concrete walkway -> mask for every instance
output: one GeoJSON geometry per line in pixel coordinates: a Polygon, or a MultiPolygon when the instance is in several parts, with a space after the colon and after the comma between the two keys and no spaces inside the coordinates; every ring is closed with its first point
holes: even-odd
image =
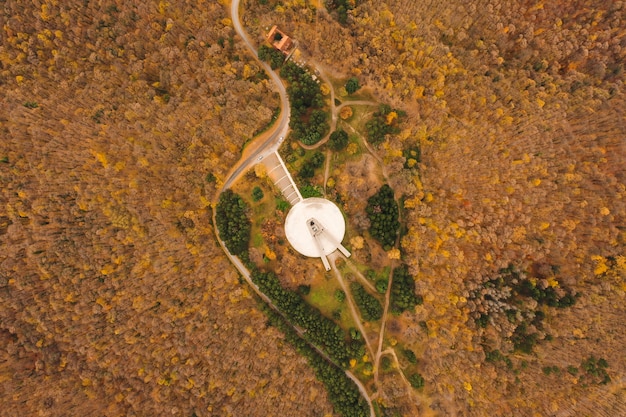
{"type": "Polygon", "coordinates": [[[267,175],[285,198],[292,206],[303,200],[303,198],[299,190],[292,177],[279,154],[276,151],[271,154],[266,156],[263,160],[263,162],[267,169],[267,175]]]}

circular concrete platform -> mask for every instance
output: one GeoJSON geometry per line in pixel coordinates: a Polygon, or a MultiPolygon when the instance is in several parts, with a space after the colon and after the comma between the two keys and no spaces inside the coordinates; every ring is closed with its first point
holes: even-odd
{"type": "Polygon", "coordinates": [[[343,239],[345,232],[345,220],[339,208],[333,203],[326,199],[313,197],[304,200],[294,205],[286,216],[285,229],[286,236],[292,247],[302,254],[309,257],[321,257],[320,248],[313,234],[317,234],[319,244],[324,255],[328,255],[336,250],[343,239]]]}

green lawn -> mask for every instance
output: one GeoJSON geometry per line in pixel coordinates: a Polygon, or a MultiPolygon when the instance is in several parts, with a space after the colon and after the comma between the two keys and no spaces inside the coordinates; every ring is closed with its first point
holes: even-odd
{"type": "Polygon", "coordinates": [[[335,291],[341,287],[334,277],[330,279],[323,278],[312,284],[310,292],[305,298],[308,303],[316,307],[326,316],[331,318],[338,323],[341,328],[346,330],[356,325],[350,313],[347,301],[340,302],[335,297],[335,291]],[[340,309],[341,313],[339,320],[336,320],[333,316],[333,312],[340,309]]]}

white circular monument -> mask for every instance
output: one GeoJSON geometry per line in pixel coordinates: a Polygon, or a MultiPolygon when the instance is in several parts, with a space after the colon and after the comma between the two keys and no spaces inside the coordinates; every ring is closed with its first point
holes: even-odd
{"type": "Polygon", "coordinates": [[[324,257],[338,249],[345,250],[341,244],[345,233],[345,220],[339,208],[329,200],[314,197],[305,199],[294,205],[287,215],[285,223],[285,231],[287,239],[294,249],[308,257],[324,257]]]}

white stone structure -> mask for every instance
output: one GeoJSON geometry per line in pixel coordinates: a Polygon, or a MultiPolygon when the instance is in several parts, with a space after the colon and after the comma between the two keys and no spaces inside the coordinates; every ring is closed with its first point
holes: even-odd
{"type": "Polygon", "coordinates": [[[267,175],[269,177],[291,205],[295,205],[303,200],[298,188],[278,152],[274,152],[265,158],[264,164],[268,167],[267,175]]]}
{"type": "Polygon", "coordinates": [[[341,212],[337,206],[328,200],[321,198],[307,198],[294,205],[287,215],[285,223],[285,230],[286,236],[292,247],[302,254],[309,257],[320,257],[326,270],[331,270],[327,257],[336,250],[340,250],[347,258],[351,254],[341,243],[345,234],[345,221],[341,212]]]}

